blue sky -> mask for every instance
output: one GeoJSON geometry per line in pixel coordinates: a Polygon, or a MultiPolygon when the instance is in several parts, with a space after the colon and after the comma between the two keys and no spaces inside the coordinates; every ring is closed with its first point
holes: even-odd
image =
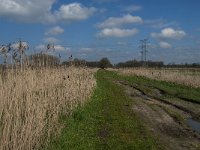
{"type": "Polygon", "coordinates": [[[108,57],[114,63],[121,61],[136,59],[140,60],[140,53],[139,42],[141,39],[148,38],[148,60],[163,61],[166,63],[191,63],[196,62],[200,63],[200,14],[199,12],[200,0],[125,0],[67,0],[17,0],[0,0],[0,45],[17,42],[20,39],[28,43],[29,47],[28,53],[33,53],[45,50],[48,43],[54,44],[55,47],[54,55],[61,54],[63,60],[67,60],[71,53],[74,58],[86,59],[91,61],[98,60],[103,57],[108,57]]]}

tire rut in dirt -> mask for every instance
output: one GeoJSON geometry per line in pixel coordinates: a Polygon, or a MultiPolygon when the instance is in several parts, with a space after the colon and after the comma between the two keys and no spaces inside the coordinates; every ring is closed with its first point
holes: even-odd
{"type": "Polygon", "coordinates": [[[133,110],[141,119],[156,137],[159,138],[160,142],[165,145],[166,145],[166,149],[175,149],[179,150],[193,149],[197,149],[197,146],[200,142],[200,135],[192,130],[185,124],[177,118],[174,114],[178,114],[184,116],[183,118],[187,118],[192,116],[195,115],[194,112],[183,107],[164,100],[160,98],[159,97],[160,96],[162,96],[160,92],[161,91],[157,91],[160,95],[158,93],[158,98],[150,95],[148,95],[138,88],[137,85],[131,85],[123,81],[117,81],[116,83],[124,87],[126,93],[129,97],[133,99],[134,103],[133,107],[132,108],[133,110]]]}
{"type": "MultiPolygon", "coordinates": [[[[146,93],[139,88],[137,84],[130,84],[124,81],[120,81],[116,82],[122,85],[127,86],[128,86],[134,89],[135,90],[137,90],[137,95],[134,96],[137,96],[144,98],[142,99],[151,100],[158,101],[165,104],[170,105],[175,108],[185,112],[189,114],[190,114],[191,118],[198,118],[198,113],[196,113],[185,107],[180,105],[178,105],[167,100],[163,98],[159,98],[161,97],[165,94],[164,93],[162,90],[155,88],[151,86],[147,86],[147,87],[152,88],[154,88],[154,93],[155,91],[154,95],[147,95],[147,93],[146,93]]],[[[186,102],[189,103],[194,104],[191,102],[186,102]]],[[[131,95],[133,96],[135,95],[131,95]]]]}

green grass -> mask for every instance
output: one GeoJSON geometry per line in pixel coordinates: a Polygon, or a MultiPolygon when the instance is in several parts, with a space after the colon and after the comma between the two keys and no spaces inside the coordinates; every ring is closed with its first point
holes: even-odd
{"type": "Polygon", "coordinates": [[[114,74],[115,78],[127,81],[132,84],[138,84],[139,88],[146,93],[148,93],[152,92],[147,90],[152,89],[148,87],[154,87],[158,89],[159,89],[165,93],[165,96],[169,96],[176,97],[180,98],[186,101],[189,101],[200,104],[200,88],[196,88],[190,87],[183,85],[170,82],[154,80],[145,77],[137,76],[123,76],[114,74]],[[148,91],[145,91],[146,90],[148,91]]]}
{"type": "Polygon", "coordinates": [[[97,86],[95,90],[93,95],[88,103],[84,107],[80,107],[75,111],[71,117],[61,117],[61,122],[63,123],[64,127],[60,136],[53,138],[49,145],[48,149],[53,150],[67,150],[78,149],[85,150],[83,149],[92,150],[100,149],[105,150],[109,149],[118,150],[132,150],[141,150],[162,149],[162,148],[151,135],[150,131],[144,126],[140,120],[134,113],[132,109],[133,102],[124,93],[123,89],[112,82],[111,80],[119,77],[116,73],[103,70],[99,70],[96,75],[97,82],[97,86]]]}

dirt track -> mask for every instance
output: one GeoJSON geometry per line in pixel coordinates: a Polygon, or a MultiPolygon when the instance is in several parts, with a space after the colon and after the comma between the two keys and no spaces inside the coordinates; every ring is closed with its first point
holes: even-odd
{"type": "Polygon", "coordinates": [[[117,81],[116,83],[124,87],[125,91],[130,98],[133,99],[134,104],[132,107],[133,111],[138,115],[153,134],[167,149],[172,150],[191,150],[199,148],[200,144],[200,134],[192,129],[185,123],[188,118],[199,118],[200,110],[200,105],[189,102],[184,101],[177,98],[167,99],[163,99],[163,92],[158,89],[154,89],[154,93],[151,93],[151,95],[147,95],[137,88],[137,86],[131,85],[124,81],[117,81]]]}

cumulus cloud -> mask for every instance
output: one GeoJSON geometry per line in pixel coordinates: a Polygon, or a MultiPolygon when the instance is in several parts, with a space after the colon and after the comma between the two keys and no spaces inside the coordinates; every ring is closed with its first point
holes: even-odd
{"type": "Polygon", "coordinates": [[[162,39],[181,39],[186,36],[186,35],[185,31],[181,30],[176,30],[172,28],[166,28],[162,30],[161,29],[161,33],[151,33],[151,35],[153,38],[162,39]]]}
{"type": "Polygon", "coordinates": [[[64,29],[59,26],[55,26],[57,27],[50,28],[45,34],[46,35],[56,35],[64,33],[64,29]]]}
{"type": "Polygon", "coordinates": [[[175,27],[179,26],[179,23],[175,21],[170,21],[170,22],[163,19],[152,19],[150,20],[145,20],[144,23],[146,25],[153,28],[162,28],[175,27]]]}
{"type": "Polygon", "coordinates": [[[104,29],[97,34],[98,37],[106,38],[111,37],[118,37],[122,38],[123,37],[127,37],[136,35],[139,31],[138,30],[134,28],[135,29],[128,29],[112,28],[106,28],[104,29]]]}
{"type": "Polygon", "coordinates": [[[81,52],[88,53],[93,52],[93,49],[91,48],[81,48],[81,52]]]}
{"type": "Polygon", "coordinates": [[[16,20],[20,22],[32,22],[49,23],[66,22],[68,23],[73,21],[77,21],[86,19],[93,14],[96,10],[95,8],[91,7],[90,8],[86,7],[79,3],[75,3],[65,4],[61,5],[59,9],[54,11],[52,11],[52,7],[56,0],[0,0],[0,17],[4,17],[11,20],[16,20]]]}
{"type": "Polygon", "coordinates": [[[100,4],[105,3],[112,3],[110,2],[114,3],[112,2],[118,2],[120,0],[92,0],[95,2],[100,4]]]}
{"type": "Polygon", "coordinates": [[[73,3],[66,5],[62,5],[59,10],[54,13],[56,14],[54,14],[57,20],[66,21],[68,22],[87,19],[87,18],[93,14],[96,10],[94,7],[88,8],[83,6],[79,3],[73,3]]]}
{"type": "Polygon", "coordinates": [[[166,42],[163,42],[163,41],[159,43],[159,45],[161,48],[168,49],[172,47],[171,44],[170,44],[166,42]]]}
{"type": "MultiPolygon", "coordinates": [[[[43,51],[47,50],[47,45],[43,44],[40,44],[36,46],[35,49],[39,51],[43,51]]],[[[67,49],[61,45],[54,45],[55,52],[65,51],[66,50],[67,52],[67,49]]]]}
{"type": "Polygon", "coordinates": [[[55,45],[54,47],[55,51],[65,51],[67,49],[61,45],[55,45]]]}
{"type": "Polygon", "coordinates": [[[34,48],[37,50],[42,51],[47,49],[47,45],[41,44],[39,45],[38,45],[34,48]]]}
{"type": "Polygon", "coordinates": [[[133,12],[141,10],[143,8],[139,5],[132,5],[128,6],[125,10],[129,12],[133,12]]]}
{"type": "Polygon", "coordinates": [[[127,45],[127,43],[123,41],[119,41],[118,40],[117,45],[123,46],[127,45]]]}
{"type": "Polygon", "coordinates": [[[44,38],[44,42],[47,43],[56,43],[60,41],[56,38],[52,37],[46,37],[48,38],[44,38]]]}
{"type": "Polygon", "coordinates": [[[111,17],[104,21],[104,22],[97,24],[97,27],[102,28],[118,27],[126,24],[130,24],[141,23],[143,22],[142,18],[138,16],[133,16],[129,14],[126,15],[125,15],[122,17],[116,18],[118,17],[111,17]]]}
{"type": "Polygon", "coordinates": [[[44,19],[46,20],[45,16],[49,16],[52,6],[55,1],[56,0],[47,0],[43,1],[39,0],[0,0],[0,16],[19,21],[28,22],[36,22],[40,21],[41,23],[42,19],[44,19]]]}

